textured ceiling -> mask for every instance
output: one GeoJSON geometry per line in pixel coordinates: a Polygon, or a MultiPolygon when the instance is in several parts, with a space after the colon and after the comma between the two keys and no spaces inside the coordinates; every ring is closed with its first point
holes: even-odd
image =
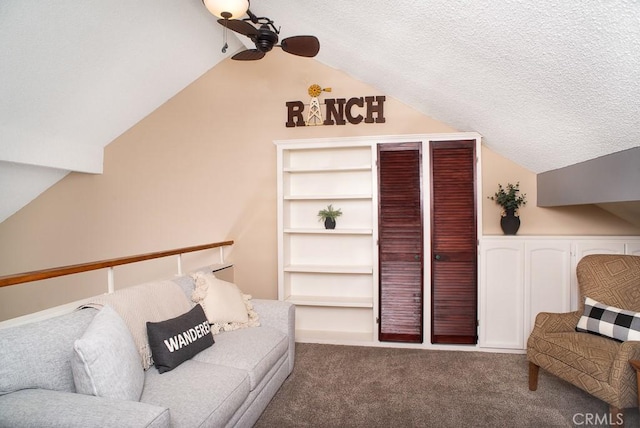
{"type": "MultiPolygon", "coordinates": [[[[480,132],[487,146],[534,172],[547,171],[640,145],[640,4],[639,0],[491,1],[420,0],[320,2],[308,0],[252,0],[252,12],[271,17],[282,27],[281,37],[313,33],[321,40],[320,62],[339,69],[430,116],[456,128],[480,132]]],[[[26,2],[22,0],[1,0],[0,9],[0,163],[0,222],[70,171],[100,172],[103,147],[224,58],[219,49],[211,49],[211,40],[222,40],[221,28],[198,0],[58,0],[54,2],[26,2]]],[[[241,41],[230,36],[228,56],[241,47],[241,41]]]]}

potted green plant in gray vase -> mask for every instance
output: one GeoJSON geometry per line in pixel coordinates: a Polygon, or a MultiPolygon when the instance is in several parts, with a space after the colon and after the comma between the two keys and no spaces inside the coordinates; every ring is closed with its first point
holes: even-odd
{"type": "Polygon", "coordinates": [[[501,219],[501,227],[505,235],[515,235],[520,227],[520,219],[518,215],[518,209],[522,206],[526,205],[526,194],[520,194],[519,183],[514,184],[509,183],[504,187],[500,184],[498,184],[498,191],[493,195],[487,198],[494,201],[503,208],[503,211],[501,219]]]}
{"type": "Polygon", "coordinates": [[[323,209],[318,212],[319,221],[324,221],[324,225],[326,229],[335,229],[336,225],[336,218],[342,215],[341,209],[334,209],[331,203],[326,207],[328,208],[323,209]]]}

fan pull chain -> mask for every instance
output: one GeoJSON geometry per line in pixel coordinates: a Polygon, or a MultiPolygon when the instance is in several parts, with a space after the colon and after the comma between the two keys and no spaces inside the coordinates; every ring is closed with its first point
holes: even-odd
{"type": "Polygon", "coordinates": [[[228,48],[227,37],[227,33],[228,29],[227,24],[228,20],[226,19],[225,18],[225,23],[223,31],[223,41],[224,43],[222,49],[222,53],[226,53],[226,52],[228,48]]]}

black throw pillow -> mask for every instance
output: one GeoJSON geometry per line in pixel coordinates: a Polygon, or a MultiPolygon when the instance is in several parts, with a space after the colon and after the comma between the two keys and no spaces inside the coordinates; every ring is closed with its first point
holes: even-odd
{"type": "Polygon", "coordinates": [[[155,366],[160,373],[170,371],[191,358],[203,350],[213,345],[214,341],[207,318],[201,306],[198,304],[187,313],[171,319],[159,322],[147,322],[147,332],[151,351],[155,366]]]}

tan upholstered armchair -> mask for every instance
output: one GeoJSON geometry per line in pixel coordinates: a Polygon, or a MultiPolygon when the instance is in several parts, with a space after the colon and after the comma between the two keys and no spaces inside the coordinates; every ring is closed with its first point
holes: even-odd
{"type": "Polygon", "coordinates": [[[631,341],[621,342],[605,337],[575,330],[584,309],[584,298],[588,297],[607,305],[640,313],[640,256],[620,255],[586,255],[578,264],[577,269],[579,292],[579,310],[571,313],[539,313],[536,318],[535,325],[527,343],[527,355],[529,363],[529,390],[536,391],[538,381],[538,371],[540,367],[593,395],[609,404],[613,418],[625,408],[638,406],[636,371],[629,365],[629,360],[640,359],[640,341],[631,341]]]}

